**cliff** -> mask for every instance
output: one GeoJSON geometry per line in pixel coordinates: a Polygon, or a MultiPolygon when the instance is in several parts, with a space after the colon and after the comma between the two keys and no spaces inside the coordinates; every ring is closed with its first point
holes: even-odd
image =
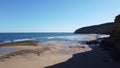
{"type": "Polygon", "coordinates": [[[113,22],[109,23],[107,23],[98,25],[90,26],[77,29],[74,33],[83,34],[111,34],[112,32],[113,22]]]}
{"type": "Polygon", "coordinates": [[[119,61],[120,61],[120,15],[119,15],[115,17],[114,24],[111,35],[110,36],[110,37],[103,40],[102,39],[101,46],[101,47],[107,50],[111,53],[111,57],[112,56],[114,60],[119,61]]]}

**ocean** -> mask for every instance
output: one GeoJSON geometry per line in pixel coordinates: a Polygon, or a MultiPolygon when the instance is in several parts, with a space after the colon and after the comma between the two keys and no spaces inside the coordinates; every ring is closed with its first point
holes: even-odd
{"type": "MultiPolygon", "coordinates": [[[[108,36],[109,35],[95,34],[81,34],[67,33],[0,33],[0,44],[10,43],[14,42],[25,41],[35,41],[39,42],[40,45],[45,46],[47,45],[48,46],[47,44],[44,44],[44,42],[49,42],[53,41],[51,42],[56,42],[66,46],[72,46],[80,44],[84,44],[85,41],[95,40],[95,39],[108,36]]],[[[20,50],[19,48],[0,48],[0,55],[2,54],[6,54],[12,52],[20,50]]]]}
{"type": "Polygon", "coordinates": [[[78,36],[78,34],[68,33],[0,33],[0,44],[8,43],[22,41],[32,40],[41,42],[44,41],[60,41],[69,40],[73,38],[74,37],[78,36]]]}
{"type": "Polygon", "coordinates": [[[0,44],[9,43],[14,42],[25,41],[30,40],[42,42],[49,41],[54,41],[62,43],[65,43],[66,41],[70,43],[70,44],[84,41],[88,41],[94,38],[97,38],[104,35],[98,34],[81,34],[67,33],[0,33],[0,44]]]}

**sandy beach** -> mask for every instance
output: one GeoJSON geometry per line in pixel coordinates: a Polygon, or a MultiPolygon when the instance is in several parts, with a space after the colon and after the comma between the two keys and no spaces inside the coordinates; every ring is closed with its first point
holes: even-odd
{"type": "Polygon", "coordinates": [[[0,68],[120,68],[120,0],[0,0],[0,68]]]}
{"type": "Polygon", "coordinates": [[[65,46],[62,44],[56,42],[52,42],[48,41],[49,42],[44,42],[41,44],[46,44],[50,46],[41,46],[39,43],[35,42],[30,42],[26,41],[28,42],[23,42],[8,44],[0,45],[1,46],[0,48],[18,48],[20,49],[9,53],[8,53],[0,55],[0,67],[3,68],[113,68],[120,67],[119,63],[117,63],[113,62],[111,58],[107,55],[105,51],[103,51],[98,47],[91,47],[87,45],[83,45],[79,44],[74,46],[65,46]],[[20,46],[15,46],[15,45],[19,45],[20,46]]]}

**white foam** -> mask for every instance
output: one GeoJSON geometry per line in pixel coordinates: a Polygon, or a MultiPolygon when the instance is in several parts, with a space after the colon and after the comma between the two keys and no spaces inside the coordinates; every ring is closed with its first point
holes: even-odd
{"type": "Polygon", "coordinates": [[[13,40],[13,42],[17,42],[24,41],[29,41],[34,39],[15,39],[17,40],[13,40]]]}

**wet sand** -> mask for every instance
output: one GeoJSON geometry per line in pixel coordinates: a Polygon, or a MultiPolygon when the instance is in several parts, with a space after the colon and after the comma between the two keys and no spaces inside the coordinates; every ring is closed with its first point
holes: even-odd
{"type": "Polygon", "coordinates": [[[52,65],[62,62],[66,61],[67,60],[72,57],[72,54],[77,53],[79,52],[79,48],[81,51],[81,49],[85,49],[84,47],[78,46],[75,47],[71,46],[65,46],[56,42],[45,42],[42,44],[50,45],[48,46],[35,45],[35,46],[32,45],[37,43],[33,42],[32,42],[33,44],[25,45],[29,42],[21,42],[19,43],[6,44],[5,46],[5,43],[3,47],[1,44],[1,48],[19,48],[20,50],[14,52],[14,51],[10,53],[0,55],[0,67],[5,68],[27,68],[25,67],[32,68],[42,68],[52,65]],[[18,44],[19,46],[16,45],[18,44]],[[13,44],[13,46],[11,45],[13,44]],[[6,65],[7,63],[7,67],[6,65]]]}
{"type": "Polygon", "coordinates": [[[19,43],[14,43],[13,47],[10,43],[11,46],[7,46],[10,44],[5,45],[5,47],[3,46],[0,48],[18,48],[22,49],[20,50],[6,54],[4,54],[0,55],[0,68],[116,68],[120,67],[120,64],[118,63],[113,62],[110,57],[106,54],[107,53],[103,51],[98,47],[91,47],[87,45],[77,44],[79,45],[71,46],[65,46],[62,44],[55,42],[45,42],[41,44],[43,44],[50,45],[48,46],[43,46],[38,43],[34,42],[29,42],[33,44],[29,44],[28,42],[21,42],[18,44],[19,43]],[[35,44],[34,46],[32,45],[35,44]],[[18,45],[20,46],[17,46],[18,45]]]}

